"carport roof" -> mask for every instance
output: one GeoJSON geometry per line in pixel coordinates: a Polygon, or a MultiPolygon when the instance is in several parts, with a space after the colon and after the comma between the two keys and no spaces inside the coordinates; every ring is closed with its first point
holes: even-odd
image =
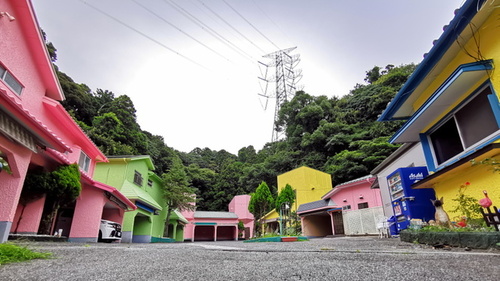
{"type": "Polygon", "coordinates": [[[120,190],[121,193],[125,195],[128,199],[138,200],[148,205],[154,209],[158,210],[162,210],[162,209],[161,205],[146,192],[132,183],[126,180],[125,180],[120,190]]]}
{"type": "Polygon", "coordinates": [[[232,219],[238,219],[238,217],[235,213],[231,212],[226,212],[208,211],[196,211],[194,214],[194,218],[213,218],[232,219]]]}
{"type": "Polygon", "coordinates": [[[335,202],[329,199],[325,200],[320,200],[307,203],[303,204],[300,205],[297,211],[298,214],[303,213],[325,209],[328,209],[334,206],[336,206],[335,202]]]}

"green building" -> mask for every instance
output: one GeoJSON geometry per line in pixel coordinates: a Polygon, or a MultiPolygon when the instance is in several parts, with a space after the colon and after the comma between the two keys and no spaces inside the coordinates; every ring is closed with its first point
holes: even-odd
{"type": "MultiPolygon", "coordinates": [[[[150,156],[108,156],[109,163],[98,163],[95,168],[94,179],[102,182],[116,188],[137,206],[136,210],[125,213],[122,228],[122,242],[131,243],[148,243],[152,241],[162,241],[163,234],[168,210],[163,195],[163,184],[161,178],[153,172],[154,166],[150,156]]],[[[169,236],[177,241],[184,241],[183,229],[187,221],[179,212],[175,211],[171,213],[169,228],[169,236]]]]}

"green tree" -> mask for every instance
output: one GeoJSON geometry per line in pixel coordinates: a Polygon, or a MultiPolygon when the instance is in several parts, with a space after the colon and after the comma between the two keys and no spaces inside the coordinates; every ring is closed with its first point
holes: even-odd
{"type": "Polygon", "coordinates": [[[280,227],[281,229],[280,234],[286,234],[288,231],[288,225],[292,225],[291,218],[292,218],[291,214],[291,210],[292,206],[295,202],[296,198],[296,194],[292,187],[287,183],[284,188],[281,189],[275,201],[275,209],[280,215],[280,227]]]}
{"type": "Polygon", "coordinates": [[[367,71],[366,72],[365,82],[367,82],[371,84],[375,82],[379,79],[381,75],[380,71],[380,67],[376,66],[374,66],[371,70],[367,71]]]}
{"type": "Polygon", "coordinates": [[[263,181],[256,189],[254,193],[252,193],[248,208],[253,215],[256,220],[255,228],[255,232],[259,237],[261,233],[261,218],[271,210],[274,203],[274,199],[269,189],[268,185],[263,181]]]}
{"type": "MultiPolygon", "coordinates": [[[[1,156],[0,157],[0,172],[4,171],[8,173],[8,174],[12,174],[12,172],[10,168],[10,166],[6,160],[1,156]]],[[[0,156],[2,154],[1,150],[0,152],[0,156]]]]}
{"type": "Polygon", "coordinates": [[[275,211],[279,213],[283,205],[287,203],[290,208],[295,202],[296,196],[295,192],[292,187],[288,184],[286,184],[284,188],[281,189],[275,201],[275,211]]]}
{"type": "Polygon", "coordinates": [[[196,202],[195,193],[193,189],[189,187],[188,179],[185,171],[180,159],[176,157],[173,159],[171,170],[162,175],[164,183],[164,196],[167,207],[168,208],[164,231],[164,237],[169,237],[169,227],[171,214],[175,210],[183,211],[186,210],[194,210],[196,205],[192,204],[196,202]]]}
{"type": "Polygon", "coordinates": [[[81,190],[80,174],[78,165],[75,164],[60,166],[52,172],[48,173],[41,170],[28,174],[23,187],[29,191],[23,195],[23,201],[27,199],[30,196],[35,197],[39,194],[46,194],[46,200],[39,229],[39,233],[44,234],[50,234],[52,223],[57,214],[58,210],[73,203],[80,194],[81,190]]]}

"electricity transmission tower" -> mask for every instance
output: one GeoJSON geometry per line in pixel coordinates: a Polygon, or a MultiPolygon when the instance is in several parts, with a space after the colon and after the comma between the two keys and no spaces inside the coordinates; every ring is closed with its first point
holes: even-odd
{"type": "Polygon", "coordinates": [[[269,98],[275,98],[275,110],[273,123],[272,142],[279,141],[284,132],[277,127],[278,116],[281,106],[284,102],[292,99],[296,91],[296,83],[302,78],[302,74],[301,70],[294,70],[300,61],[300,54],[290,55],[291,52],[297,48],[292,46],[292,48],[284,49],[262,56],[268,59],[268,63],[259,62],[261,69],[261,75],[264,76],[258,78],[265,83],[262,89],[263,93],[258,95],[265,97],[266,99],[265,109],[267,109],[267,103],[269,98]],[[269,89],[269,85],[274,83],[275,89],[274,93],[269,89]],[[270,67],[275,69],[274,74],[268,75],[270,67]]]}

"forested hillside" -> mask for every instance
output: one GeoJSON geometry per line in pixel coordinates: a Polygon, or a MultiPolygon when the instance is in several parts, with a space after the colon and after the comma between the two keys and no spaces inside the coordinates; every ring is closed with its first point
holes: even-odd
{"type": "MultiPolygon", "coordinates": [[[[150,155],[153,159],[158,176],[168,172],[177,157],[182,161],[187,179],[191,186],[197,190],[199,208],[203,210],[227,210],[227,205],[234,195],[253,193],[263,180],[276,192],[276,176],[295,168],[305,165],[331,174],[334,185],[366,175],[398,147],[387,143],[388,138],[401,126],[401,122],[376,122],[377,117],[383,110],[414,69],[414,64],[396,67],[389,65],[384,68],[375,67],[366,72],[365,84],[356,84],[349,94],[341,98],[322,96],[314,96],[315,93],[297,92],[294,98],[280,107],[278,124],[285,136],[281,141],[267,144],[258,152],[253,146],[243,147],[234,155],[224,150],[214,151],[209,148],[197,148],[190,152],[181,152],[167,146],[164,138],[141,129],[136,119],[136,112],[133,102],[128,96],[116,94],[108,90],[97,89],[94,93],[87,85],[75,82],[68,75],[58,71],[60,82],[66,98],[62,103],[82,128],[102,151],[107,155],[150,155]]],[[[55,48],[49,43],[51,55],[55,62],[55,48]]]]}

